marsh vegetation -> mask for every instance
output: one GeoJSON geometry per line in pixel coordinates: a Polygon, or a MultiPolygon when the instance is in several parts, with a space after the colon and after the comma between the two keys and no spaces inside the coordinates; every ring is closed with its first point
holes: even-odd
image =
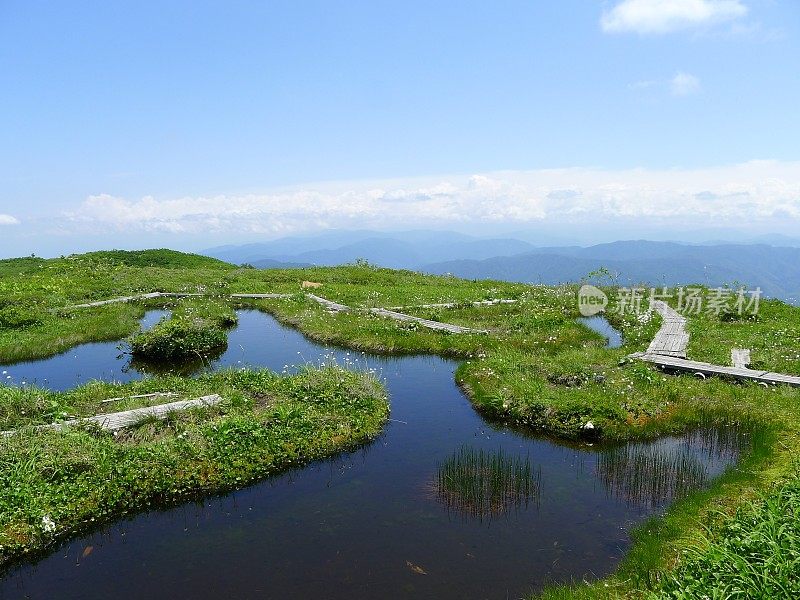
{"type": "MultiPolygon", "coordinates": [[[[690,559],[682,552],[701,525],[708,531],[705,549],[731,541],[737,506],[768,518],[776,498],[791,497],[798,474],[797,460],[792,451],[800,442],[800,404],[797,390],[784,387],[768,388],[666,375],[646,365],[624,360],[628,353],[644,349],[658,326],[658,318],[639,318],[635,315],[609,315],[609,322],[624,334],[621,348],[605,348],[603,336],[577,323],[574,286],[534,286],[486,281],[475,282],[377,268],[364,264],[345,267],[263,271],[242,269],[213,260],[163,251],[136,253],[95,253],[52,260],[26,259],[0,261],[0,363],[46,357],[86,342],[118,340],[135,333],[146,309],[165,308],[163,299],[77,310],[62,307],[122,295],[158,291],[202,293],[204,298],[170,302],[174,320],[200,318],[225,333],[225,325],[213,318],[219,306],[231,312],[244,306],[266,311],[318,341],[378,353],[432,353],[464,360],[454,374],[457,382],[485,418],[541,433],[581,441],[586,423],[592,421],[597,436],[605,440],[637,440],[684,433],[701,427],[710,414],[719,423],[747,420],[764,432],[739,458],[740,468],[727,472],[703,491],[689,493],[672,505],[662,519],[644,524],[634,535],[635,545],[615,575],[599,584],[550,590],[550,596],[606,597],[658,589],[674,573],[689,577],[679,567],[690,559]],[[489,335],[451,335],[419,329],[362,312],[331,314],[299,293],[301,281],[321,282],[320,294],[358,309],[376,306],[406,306],[409,314],[490,331],[489,335]],[[288,299],[229,301],[228,295],[241,292],[289,293],[288,299]],[[516,299],[517,303],[475,307],[470,301],[501,298],[516,299]],[[455,301],[455,308],[423,308],[419,305],[455,301]]],[[[752,348],[754,365],[789,373],[800,373],[800,309],[774,301],[763,301],[759,319],[731,320],[724,315],[701,315],[689,321],[691,357],[725,363],[731,347],[752,348]]],[[[8,418],[3,427],[45,422],[63,413],[74,414],[95,383],[60,396],[32,388],[2,387],[2,398],[8,418]]],[[[655,459],[620,453],[606,460],[609,483],[622,481],[613,472],[652,464],[655,459]]],[[[175,377],[133,384],[130,391],[151,389],[149,385],[180,389],[190,381],[175,377]]],[[[3,514],[14,515],[24,496],[8,496],[3,514]]],[[[692,465],[673,461],[660,467],[666,472],[692,471],[692,465]]],[[[616,487],[621,494],[635,496],[637,487],[616,487]]],[[[3,524],[13,543],[17,533],[3,524]]],[[[28,461],[33,465],[44,464],[41,457],[28,461]]],[[[328,452],[339,446],[335,441],[325,447],[328,452]]],[[[100,387],[101,393],[122,394],[100,387]]],[[[213,380],[210,390],[223,383],[213,380]]],[[[370,427],[380,429],[379,418],[370,427]]]]}
{"type": "Polygon", "coordinates": [[[505,454],[502,449],[492,452],[463,446],[460,450],[439,465],[433,489],[438,500],[446,509],[464,517],[482,520],[502,516],[514,510],[524,509],[537,500],[541,484],[541,470],[532,466],[530,458],[505,454]]]}

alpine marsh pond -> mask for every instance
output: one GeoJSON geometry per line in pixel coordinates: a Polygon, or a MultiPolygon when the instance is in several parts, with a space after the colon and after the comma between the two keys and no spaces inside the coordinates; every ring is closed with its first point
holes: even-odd
{"type": "MultiPolygon", "coordinates": [[[[744,587],[770,598],[800,587],[794,560],[800,553],[796,520],[800,407],[797,389],[669,375],[628,356],[646,348],[661,325],[657,314],[633,315],[608,310],[605,322],[580,323],[575,286],[544,286],[432,276],[359,264],[328,268],[258,270],[167,250],[99,252],[47,260],[33,257],[0,261],[0,408],[1,430],[23,430],[0,440],[0,559],[5,566],[2,597],[220,597],[520,597],[543,590],[543,599],[655,597],[692,590],[686,597],[724,596],[744,587]],[[221,403],[145,421],[117,433],[81,426],[60,432],[33,428],[47,423],[215,394],[221,403]],[[201,327],[180,329],[179,349],[198,359],[188,363],[129,354],[142,317],[150,327],[170,315],[201,327]],[[370,312],[375,307],[394,307],[414,317],[457,325],[471,333],[452,335],[370,312]],[[315,293],[352,309],[332,313],[302,292],[303,280],[321,283],[315,293]],[[142,302],[107,303],[108,298],[143,295],[142,302]],[[236,295],[269,294],[273,299],[231,299],[236,295]]],[[[725,365],[732,348],[751,348],[755,366],[800,374],[800,314],[797,307],[765,299],[757,319],[729,320],[703,313],[689,319],[689,357],[725,365]]],[[[148,350],[172,354],[172,328],[166,323],[145,340],[148,350]]]]}
{"type": "MultiPolygon", "coordinates": [[[[724,444],[716,430],[626,444],[556,443],[519,428],[512,429],[483,419],[455,384],[456,361],[432,356],[390,356],[359,353],[316,343],[258,310],[238,310],[238,324],[229,331],[227,350],[203,365],[203,369],[262,367],[291,374],[303,365],[341,364],[353,369],[374,370],[388,390],[392,413],[381,435],[361,449],[316,462],[234,492],[170,508],[153,510],[104,526],[54,548],[41,561],[12,568],[0,583],[0,595],[9,598],[129,598],[154,597],[189,598],[250,597],[281,598],[516,598],[549,584],[602,576],[612,572],[630,546],[630,529],[663,510],[673,500],[719,475],[749,447],[748,431],[729,433],[724,444]]],[[[123,380],[143,378],[116,342],[78,346],[61,355],[2,367],[16,384],[68,389],[93,378],[123,380]]],[[[151,325],[166,313],[148,311],[144,324],[151,325]]]]}

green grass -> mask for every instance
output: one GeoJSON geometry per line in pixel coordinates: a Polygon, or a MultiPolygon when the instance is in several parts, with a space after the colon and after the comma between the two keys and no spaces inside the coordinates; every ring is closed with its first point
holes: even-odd
{"type": "Polygon", "coordinates": [[[190,298],[167,303],[163,307],[171,309],[171,315],[162,319],[147,331],[138,331],[129,337],[127,341],[134,359],[143,367],[150,367],[149,371],[167,371],[172,367],[187,367],[189,362],[202,364],[211,358],[215,358],[227,348],[227,330],[238,323],[238,317],[232,305],[214,298],[190,298]]]}
{"type": "Polygon", "coordinates": [[[800,520],[800,473],[796,473],[789,481],[779,486],[764,498],[754,502],[748,502],[738,508],[734,516],[721,515],[721,524],[712,531],[705,529],[700,531],[697,539],[685,546],[682,566],[667,575],[657,589],[647,596],[654,598],[692,599],[745,597],[752,598],[800,598],[800,538],[797,534],[800,520]]]}
{"type": "MultiPolygon", "coordinates": [[[[241,305],[265,310],[316,340],[379,353],[432,353],[464,359],[455,376],[477,409],[488,418],[569,439],[582,439],[586,422],[594,423],[593,435],[609,440],[646,439],[669,433],[681,433],[710,424],[748,423],[762,432],[734,468],[701,491],[690,493],[676,501],[662,518],[649,521],[634,532],[635,543],[617,573],[598,582],[549,589],[543,597],[637,597],[659,592],[673,574],[677,579],[670,590],[679,589],[681,579],[689,586],[689,570],[680,570],[698,557],[684,553],[704,530],[708,539],[705,547],[727,543],[725,523],[744,504],[756,512],[772,503],[780,486],[799,479],[793,451],[800,443],[800,390],[783,387],[765,389],[753,384],[734,384],[714,378],[703,381],[687,376],[669,376],[641,362],[626,360],[628,353],[644,350],[659,326],[659,317],[639,318],[630,314],[608,316],[624,336],[624,347],[607,350],[600,335],[577,323],[576,286],[536,286],[490,281],[471,281],[377,268],[363,264],[334,268],[267,270],[244,269],[200,257],[157,251],[137,254],[99,253],[44,261],[36,258],[0,261],[0,297],[7,312],[0,326],[0,362],[46,356],[85,341],[117,339],[134,333],[145,308],[169,306],[178,318],[196,316],[213,321],[241,305]],[[323,283],[314,293],[356,308],[404,306],[409,314],[489,331],[489,335],[451,335],[361,312],[331,314],[302,295],[300,283],[305,280],[323,283]],[[202,292],[208,298],[178,301],[162,298],[141,303],[63,311],[60,306],[149,291],[202,292]],[[293,294],[289,299],[230,301],[225,297],[236,292],[276,292],[293,294]],[[469,301],[512,297],[516,304],[471,307],[469,301]],[[424,309],[420,304],[458,302],[453,309],[424,309]]],[[[771,300],[763,303],[757,320],[703,314],[689,318],[691,358],[728,364],[731,347],[751,348],[754,365],[800,375],[800,309],[771,300]]],[[[68,401],[46,394],[24,412],[10,401],[8,423],[45,422],[63,412],[79,410],[85,389],[68,401]]],[[[722,595],[723,584],[709,579],[702,582],[708,596],[722,595]]],[[[786,536],[800,537],[797,525],[786,523],[786,536]]],[[[660,466],[665,471],[676,468],[674,464],[660,466]]],[[[86,411],[98,408],[87,400],[86,411]]]]}
{"type": "Polygon", "coordinates": [[[161,320],[149,330],[137,333],[128,340],[133,358],[160,361],[184,361],[188,359],[204,359],[227,346],[227,334],[216,322],[199,317],[173,316],[161,320]]]}
{"type": "Polygon", "coordinates": [[[371,373],[347,371],[332,364],[285,376],[262,370],[228,370],[191,379],[176,377],[150,379],[120,386],[95,382],[64,394],[29,388],[0,387],[0,429],[21,429],[16,435],[0,439],[0,567],[27,555],[35,555],[56,541],[131,512],[172,503],[206,494],[239,488],[264,477],[358,445],[378,435],[389,412],[384,390],[371,373]],[[137,395],[156,391],[170,391],[187,398],[213,393],[221,394],[225,401],[213,407],[176,413],[165,421],[146,420],[137,427],[113,434],[95,426],[75,427],[65,432],[33,429],[29,426],[69,417],[84,416],[161,402],[165,399],[123,400],[111,405],[102,403],[105,398],[137,395]]]}
{"type": "Polygon", "coordinates": [[[81,255],[74,255],[69,258],[81,260],[93,260],[134,267],[186,268],[195,269],[211,268],[216,269],[232,269],[231,265],[217,259],[199,255],[185,253],[167,249],[159,249],[157,250],[129,251],[121,251],[117,250],[92,252],[81,255]]]}

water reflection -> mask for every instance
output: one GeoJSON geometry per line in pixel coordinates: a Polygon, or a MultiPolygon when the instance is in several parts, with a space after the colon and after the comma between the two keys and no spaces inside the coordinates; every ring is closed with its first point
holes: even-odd
{"type": "Polygon", "coordinates": [[[529,457],[508,455],[501,449],[497,451],[486,451],[469,447],[463,447],[439,465],[434,490],[438,501],[449,511],[465,517],[482,520],[507,514],[513,510],[527,509],[530,503],[538,504],[541,485],[541,469],[532,467],[529,457]]]}
{"type": "Polygon", "coordinates": [[[651,442],[630,443],[601,450],[598,456],[596,465],[598,478],[610,495],[618,497],[632,505],[652,509],[664,506],[694,490],[706,487],[710,481],[750,447],[750,435],[739,427],[724,427],[702,428],[691,432],[680,438],[670,437],[651,442]]]}
{"type": "Polygon", "coordinates": [[[135,372],[143,375],[158,376],[168,375],[193,376],[212,369],[214,363],[218,361],[227,351],[227,345],[205,351],[205,355],[192,359],[185,359],[178,361],[153,360],[137,356],[131,356],[129,361],[125,368],[126,372],[135,372]]]}
{"type": "Polygon", "coordinates": [[[613,327],[605,317],[601,315],[597,315],[589,317],[581,317],[576,320],[601,335],[606,339],[606,348],[617,348],[623,345],[623,340],[622,335],[617,329],[613,327]]]}

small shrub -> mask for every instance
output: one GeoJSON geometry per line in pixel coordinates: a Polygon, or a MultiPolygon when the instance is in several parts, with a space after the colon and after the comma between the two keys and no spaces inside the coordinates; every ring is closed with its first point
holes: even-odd
{"type": "Polygon", "coordinates": [[[225,331],[218,325],[202,318],[174,317],[168,320],[163,320],[151,329],[134,335],[129,341],[132,354],[137,357],[149,359],[170,359],[177,360],[207,356],[227,345],[227,337],[225,331]]]}
{"type": "Polygon", "coordinates": [[[738,311],[731,308],[726,308],[719,312],[718,318],[722,322],[755,322],[759,320],[757,313],[753,314],[745,312],[738,311]]]}
{"type": "Polygon", "coordinates": [[[0,306],[0,328],[21,328],[39,324],[41,321],[38,314],[34,310],[16,305],[0,306]]]}

